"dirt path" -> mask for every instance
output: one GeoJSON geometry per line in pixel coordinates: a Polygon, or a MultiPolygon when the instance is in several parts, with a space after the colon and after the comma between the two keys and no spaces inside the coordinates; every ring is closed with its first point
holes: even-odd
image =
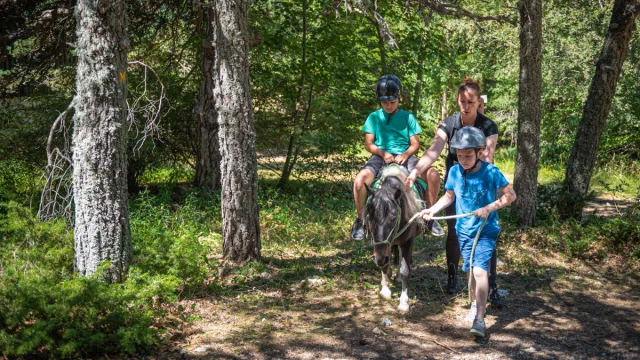
{"type": "Polygon", "coordinates": [[[499,270],[499,288],[506,290],[505,307],[500,310],[489,307],[487,314],[488,338],[476,342],[469,334],[470,324],[463,320],[468,310],[465,290],[456,297],[444,294],[440,285],[446,277],[442,259],[442,239],[429,239],[416,244],[415,262],[410,287],[411,309],[406,315],[396,311],[398,288],[394,288],[394,300],[385,302],[378,295],[380,277],[375,268],[352,259],[368,255],[368,248],[345,241],[346,251],[331,257],[307,257],[299,273],[314,274],[299,283],[294,274],[283,272],[291,258],[266,258],[270,271],[252,277],[251,281],[243,284],[245,291],[233,291],[234,276],[227,276],[224,281],[230,289],[227,293],[212,293],[205,298],[193,299],[180,303],[186,310],[176,313],[196,320],[170,331],[171,346],[154,358],[274,359],[588,359],[596,358],[640,359],[640,278],[629,275],[625,281],[604,276],[585,264],[564,262],[559,258],[514,244],[502,246],[501,258],[505,264],[499,270]],[[386,318],[391,326],[382,325],[386,318]]]}
{"type": "Polygon", "coordinates": [[[599,194],[591,201],[587,203],[583,211],[583,217],[588,216],[596,216],[610,218],[610,217],[619,216],[626,211],[630,210],[633,206],[637,204],[637,200],[628,198],[617,197],[607,194],[599,194]]]}

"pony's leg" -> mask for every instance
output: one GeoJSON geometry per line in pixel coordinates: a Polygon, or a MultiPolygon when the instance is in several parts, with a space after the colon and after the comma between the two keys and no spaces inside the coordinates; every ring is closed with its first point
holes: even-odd
{"type": "Polygon", "coordinates": [[[391,291],[389,288],[389,276],[388,274],[390,267],[388,263],[385,267],[381,268],[382,277],[381,284],[381,289],[380,294],[384,299],[389,300],[391,299],[391,291]]]}
{"type": "Polygon", "coordinates": [[[411,258],[412,246],[413,240],[411,239],[402,245],[402,257],[400,267],[398,272],[401,278],[402,282],[402,290],[400,298],[400,303],[397,309],[403,312],[407,312],[409,309],[408,282],[410,275],[411,269],[409,263],[411,258]]]}
{"type": "Polygon", "coordinates": [[[392,248],[392,251],[394,251],[394,257],[393,266],[390,265],[389,274],[390,277],[392,277],[394,266],[396,269],[396,275],[394,279],[396,283],[400,283],[401,279],[399,271],[401,264],[401,260],[402,256],[400,248],[400,245],[395,244],[392,248]]]}

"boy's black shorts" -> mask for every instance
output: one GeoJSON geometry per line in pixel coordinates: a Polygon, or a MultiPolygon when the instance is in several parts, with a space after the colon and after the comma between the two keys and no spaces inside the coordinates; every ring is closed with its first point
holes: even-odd
{"type": "MultiPolygon", "coordinates": [[[[384,159],[374,154],[361,169],[368,169],[374,173],[376,178],[380,169],[386,165],[384,159]]],[[[406,168],[410,172],[415,168],[419,160],[415,155],[408,158],[407,160],[402,166],[406,168]]]]}

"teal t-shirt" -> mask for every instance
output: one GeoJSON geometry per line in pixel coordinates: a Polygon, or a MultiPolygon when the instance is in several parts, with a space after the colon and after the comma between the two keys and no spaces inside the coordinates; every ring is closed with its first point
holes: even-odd
{"type": "Polygon", "coordinates": [[[374,144],[386,152],[396,155],[404,153],[410,147],[410,137],[418,134],[422,132],[415,116],[409,112],[400,109],[395,113],[391,115],[387,114],[382,108],[369,115],[362,129],[364,132],[373,134],[375,138],[374,144]]]}

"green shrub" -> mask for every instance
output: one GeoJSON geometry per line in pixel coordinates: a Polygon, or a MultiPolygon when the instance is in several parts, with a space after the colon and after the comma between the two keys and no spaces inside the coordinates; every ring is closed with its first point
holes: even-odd
{"type": "Polygon", "coordinates": [[[176,201],[173,188],[163,188],[155,196],[146,191],[133,201],[130,207],[135,262],[131,267],[127,280],[121,284],[106,284],[99,281],[99,273],[89,277],[81,277],[73,272],[73,233],[63,221],[40,222],[31,210],[13,202],[2,204],[0,216],[0,235],[4,240],[0,245],[0,353],[12,356],[35,356],[52,358],[86,356],[103,354],[143,352],[162,341],[161,333],[153,324],[163,321],[162,304],[176,302],[180,293],[188,286],[199,287],[210,271],[207,257],[213,246],[220,246],[220,240],[210,228],[219,228],[219,198],[208,193],[184,190],[176,201]]]}
{"type": "Polygon", "coordinates": [[[107,353],[131,353],[147,349],[160,341],[159,332],[150,326],[161,313],[154,303],[160,300],[176,301],[175,293],[179,282],[176,277],[142,274],[133,268],[127,281],[123,284],[106,284],[99,281],[99,273],[91,277],[81,277],[73,273],[73,235],[63,221],[42,223],[30,210],[13,203],[5,204],[6,212],[0,219],[0,233],[4,240],[0,245],[0,348],[0,353],[17,356],[32,355],[55,358],[107,353]]]}

